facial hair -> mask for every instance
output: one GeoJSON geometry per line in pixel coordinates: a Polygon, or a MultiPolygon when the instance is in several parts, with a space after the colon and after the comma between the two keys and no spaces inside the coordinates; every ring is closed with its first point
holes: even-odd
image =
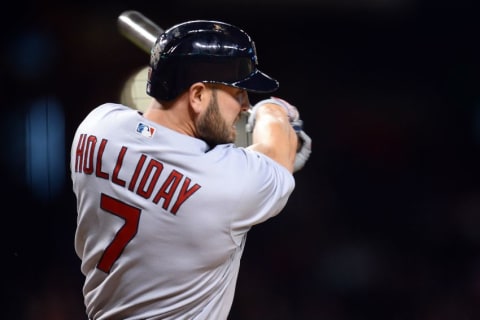
{"type": "Polygon", "coordinates": [[[231,126],[228,125],[222,117],[220,113],[218,102],[216,89],[213,89],[212,98],[204,114],[200,115],[197,121],[197,129],[198,137],[203,140],[212,148],[218,144],[233,143],[235,140],[235,132],[232,136],[232,131],[231,126]]]}

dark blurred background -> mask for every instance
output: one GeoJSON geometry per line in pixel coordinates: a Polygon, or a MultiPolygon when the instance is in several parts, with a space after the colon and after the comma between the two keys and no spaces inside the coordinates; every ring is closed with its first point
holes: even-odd
{"type": "MultiPolygon", "coordinates": [[[[3,15],[0,90],[4,109],[1,119],[2,151],[0,172],[4,182],[2,189],[2,262],[5,280],[2,318],[28,320],[85,320],[80,264],[73,247],[76,211],[68,169],[70,145],[76,126],[91,109],[104,102],[118,102],[121,88],[131,73],[148,63],[148,56],[118,33],[117,18],[124,10],[138,10],[164,28],[189,19],[219,19],[242,27],[256,42],[261,69],[281,81],[277,94],[298,106],[307,132],[313,140],[313,153],[305,168],[296,174],[297,186],[286,208],[278,217],[252,229],[247,242],[230,320],[295,319],[353,320],[361,319],[416,320],[480,320],[480,154],[480,23],[478,6],[467,1],[372,0],[289,0],[187,1],[157,1],[73,2],[62,4],[47,1],[14,3],[3,15]]],[[[251,96],[253,102],[263,96],[251,96]]]]}

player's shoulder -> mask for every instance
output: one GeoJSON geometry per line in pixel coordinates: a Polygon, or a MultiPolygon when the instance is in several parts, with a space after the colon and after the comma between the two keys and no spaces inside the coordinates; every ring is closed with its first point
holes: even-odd
{"type": "Polygon", "coordinates": [[[100,105],[99,105],[92,109],[84,118],[79,125],[79,128],[85,128],[97,125],[98,123],[102,123],[103,125],[107,123],[115,123],[114,119],[118,117],[115,116],[125,112],[134,112],[134,110],[123,105],[115,103],[105,103],[100,105]]]}
{"type": "Polygon", "coordinates": [[[123,111],[132,110],[132,109],[124,105],[116,103],[104,103],[94,108],[90,113],[105,113],[117,111],[123,111]]]}
{"type": "Polygon", "coordinates": [[[133,111],[132,109],[124,105],[116,103],[105,103],[100,105],[99,105],[93,109],[87,114],[86,119],[87,120],[89,120],[103,118],[109,115],[119,112],[129,111],[133,111]]]}

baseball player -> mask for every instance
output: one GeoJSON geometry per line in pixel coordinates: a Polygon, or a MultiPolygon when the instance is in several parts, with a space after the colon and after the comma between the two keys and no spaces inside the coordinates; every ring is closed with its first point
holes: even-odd
{"type": "Polygon", "coordinates": [[[81,260],[81,270],[85,277],[83,291],[88,319],[226,319],[232,306],[241,257],[245,246],[247,233],[253,226],[274,217],[284,208],[295,186],[293,173],[304,165],[310,154],[311,139],[304,133],[297,108],[285,101],[274,97],[250,106],[248,92],[271,93],[279,87],[277,81],[258,70],[256,50],[252,39],[241,29],[222,21],[195,20],[175,25],[159,36],[152,49],[146,92],[153,100],[144,113],[120,104],[106,103],[93,109],[78,126],[71,147],[71,174],[78,212],[75,249],[81,260]],[[238,147],[234,144],[236,132],[235,123],[243,112],[250,112],[247,129],[252,132],[253,142],[249,147],[238,147]]]}

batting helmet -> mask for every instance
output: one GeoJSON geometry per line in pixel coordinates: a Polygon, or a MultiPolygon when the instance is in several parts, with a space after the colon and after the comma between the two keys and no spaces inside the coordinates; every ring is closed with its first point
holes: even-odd
{"type": "Polygon", "coordinates": [[[233,25],[218,21],[202,20],[193,20],[176,25],[167,30],[158,37],[151,51],[150,64],[146,91],[148,95],[160,100],[171,100],[195,82],[202,82],[219,83],[247,90],[251,92],[266,93],[275,91],[279,86],[278,81],[265,74],[257,69],[258,63],[256,51],[254,43],[248,34],[233,25]]]}

